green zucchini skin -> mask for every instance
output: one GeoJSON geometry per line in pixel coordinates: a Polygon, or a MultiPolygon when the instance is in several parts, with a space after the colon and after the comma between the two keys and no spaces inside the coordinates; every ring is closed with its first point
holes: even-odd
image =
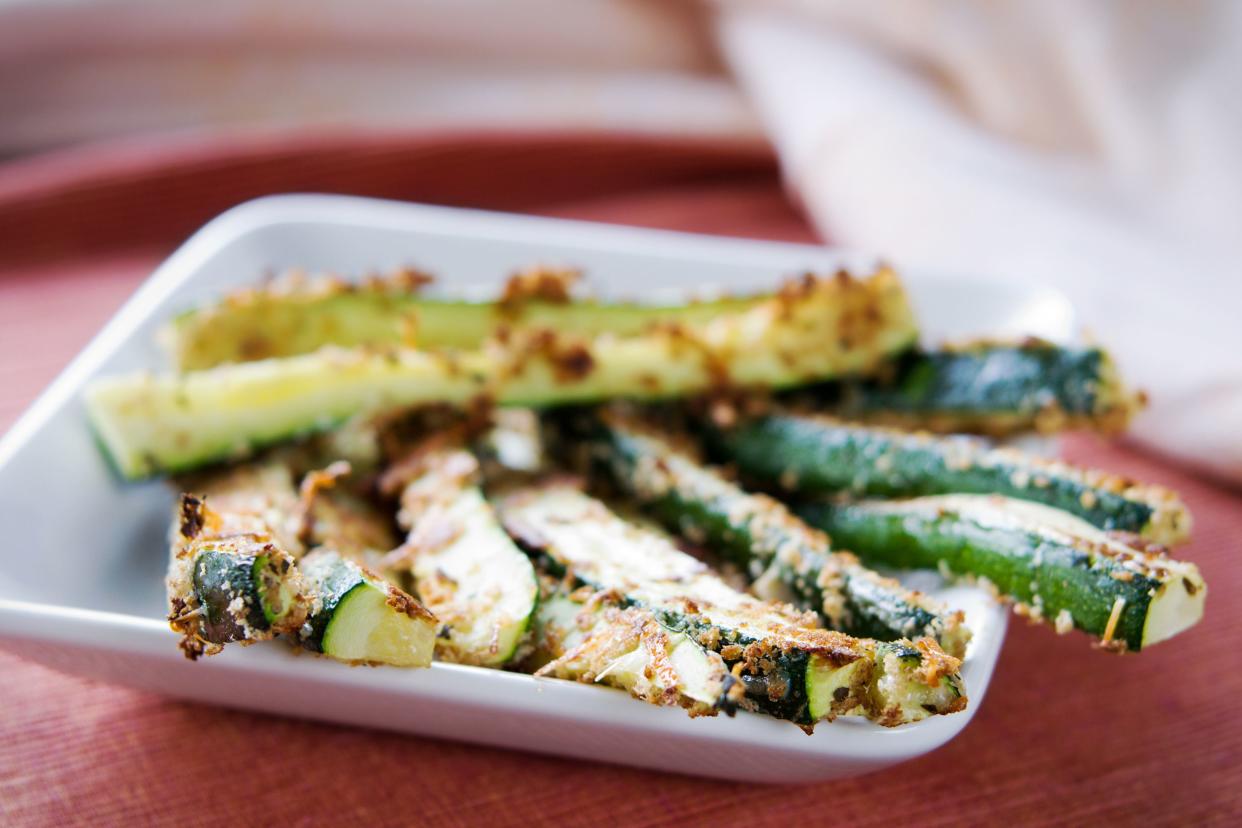
{"type": "Polygon", "coordinates": [[[1109,474],[1034,457],[1015,450],[990,448],[969,437],[943,437],[851,423],[827,416],[784,411],[743,422],[730,429],[708,429],[708,442],[716,457],[735,464],[744,477],[803,496],[837,493],[865,496],[901,498],[951,493],[1000,495],[1040,503],[1074,514],[1103,530],[1132,532],[1166,546],[1186,540],[1191,526],[1190,515],[1176,494],[1159,486],[1141,484],[1109,474]]]}
{"type": "Polygon", "coordinates": [[[310,651],[322,653],[324,637],[337,609],[352,590],[367,588],[367,577],[361,568],[347,559],[335,554],[319,554],[303,563],[303,571],[312,584],[315,597],[315,605],[299,635],[302,645],[310,651]]]}
{"type": "Polygon", "coordinates": [[[806,503],[798,507],[798,513],[870,562],[904,568],[935,568],[954,575],[985,579],[1002,595],[1018,602],[1026,615],[1054,622],[1061,633],[1073,627],[1097,637],[1112,649],[1138,651],[1195,623],[1201,615],[1206,588],[1194,565],[1169,559],[1162,548],[1127,536],[1105,535],[1087,524],[1048,508],[994,496],[969,495],[851,503],[806,503]],[[1186,611],[1177,613],[1176,623],[1154,630],[1150,619],[1157,601],[1184,601],[1186,611]]]}
{"type": "Polygon", "coordinates": [[[784,585],[798,605],[820,612],[828,627],[854,636],[884,640],[931,636],[952,656],[963,658],[969,638],[963,615],[866,568],[852,554],[832,552],[828,537],[802,522],[783,504],[767,496],[748,493],[715,470],[698,462],[686,438],[654,428],[633,417],[615,410],[601,412],[595,419],[595,454],[602,457],[612,482],[637,500],[669,529],[722,554],[757,580],[768,573],[784,585]]]}
{"type": "Polygon", "coordinates": [[[929,640],[880,643],[818,628],[815,616],[733,590],[697,560],[677,549],[670,539],[658,531],[623,520],[598,501],[584,495],[571,484],[556,481],[511,491],[501,496],[496,506],[506,529],[552,573],[563,573],[595,591],[615,593],[624,606],[639,607],[653,614],[664,628],[687,635],[706,649],[718,653],[745,691],[738,703],[746,709],[793,721],[809,730],[818,720],[859,713],[888,727],[962,709],[966,703],[958,670],[960,663],[929,640]],[[880,681],[891,652],[917,652],[917,663],[904,665],[886,681],[880,681]]]}
{"type": "Polygon", "coordinates": [[[697,326],[658,326],[631,337],[574,337],[547,330],[516,334],[492,347],[463,352],[326,348],[309,354],[230,365],[181,374],[130,374],[96,379],[84,396],[91,422],[120,474],[132,479],[163,471],[186,470],[218,461],[246,457],[259,448],[331,428],[361,413],[437,403],[465,409],[485,398],[505,406],[553,407],[623,397],[654,399],[693,395],[723,386],[786,388],[876,369],[886,358],[908,347],[917,334],[907,296],[894,273],[882,271],[864,280],[849,277],[809,278],[742,312],[720,315],[697,326]]]}
{"type": "Polygon", "coordinates": [[[193,566],[193,581],[195,593],[206,615],[202,628],[204,637],[210,642],[220,644],[252,638],[255,631],[267,632],[273,620],[281,615],[282,610],[273,598],[272,581],[280,578],[287,570],[289,562],[268,552],[256,554],[239,554],[218,549],[205,549],[196,556],[193,566]],[[240,602],[241,606],[233,610],[234,602],[240,602]]]}
{"type": "Polygon", "coordinates": [[[1009,343],[985,341],[934,350],[913,349],[895,360],[888,375],[848,381],[825,388],[816,396],[843,417],[940,432],[972,431],[998,435],[1033,429],[1046,433],[1072,428],[1091,428],[1110,433],[1121,432],[1142,403],[1142,397],[1124,387],[1109,353],[1097,347],[1066,347],[1035,339],[1009,343]]]}

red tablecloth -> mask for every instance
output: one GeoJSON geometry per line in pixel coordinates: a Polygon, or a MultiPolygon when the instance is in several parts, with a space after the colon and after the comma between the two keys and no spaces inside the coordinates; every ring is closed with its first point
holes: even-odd
{"type": "MultiPolygon", "coordinates": [[[[1183,554],[1200,565],[1211,589],[1206,621],[1192,632],[1137,656],[1119,658],[1092,650],[1081,636],[1064,637],[1015,621],[987,699],[963,736],[931,756],[864,778],[793,788],[751,787],[332,726],[224,711],[73,679],[0,653],[0,824],[93,824],[484,824],[491,826],[556,823],[592,825],[707,824],[1236,824],[1242,814],[1242,649],[1239,602],[1242,597],[1242,498],[1136,452],[1078,437],[1066,444],[1069,458],[1173,486],[1183,492],[1197,519],[1196,540],[1183,554]]],[[[160,260],[195,227],[231,204],[262,194],[291,191],[343,192],[765,238],[809,240],[814,236],[781,192],[772,157],[761,147],[616,137],[439,135],[415,137],[340,136],[126,147],[65,154],[0,167],[0,429],[6,427],[160,260]]]]}

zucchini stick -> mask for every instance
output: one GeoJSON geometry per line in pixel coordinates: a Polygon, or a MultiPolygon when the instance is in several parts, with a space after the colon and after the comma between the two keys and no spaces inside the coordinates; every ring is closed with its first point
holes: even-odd
{"type": "Polygon", "coordinates": [[[302,540],[312,549],[299,563],[313,595],[310,613],[297,635],[303,647],[349,663],[387,664],[402,667],[426,667],[431,661],[439,622],[433,614],[378,571],[397,542],[390,519],[369,502],[338,482],[351,472],[348,462],[339,461],[326,469],[307,474],[301,484],[302,540]]]}
{"type": "Polygon", "coordinates": [[[227,469],[183,482],[203,493],[203,497],[183,495],[169,578],[172,626],[184,636],[182,646],[189,657],[213,653],[230,641],[252,642],[287,633],[308,648],[344,661],[419,666],[428,664],[435,636],[436,619],[412,598],[344,555],[366,562],[395,544],[390,528],[373,507],[335,484],[337,477],[348,472],[348,463],[306,476],[300,498],[286,456],[227,469]]]}
{"type": "Polygon", "coordinates": [[[702,465],[685,437],[660,432],[637,419],[613,410],[600,413],[595,444],[614,483],[641,503],[670,529],[723,554],[744,570],[757,585],[774,579],[793,602],[818,612],[829,627],[857,636],[886,640],[930,636],[950,655],[963,658],[970,635],[961,612],[952,612],[938,602],[870,570],[849,553],[831,552],[828,536],[800,521],[784,504],[764,495],[748,493],[713,469],[702,465]]]}
{"type": "Polygon", "coordinates": [[[860,496],[901,497],[941,494],[995,494],[1040,503],[1074,514],[1100,529],[1133,532],[1153,542],[1169,545],[1186,540],[1192,519],[1177,494],[1159,486],[1142,484],[1114,475],[1039,458],[1012,449],[990,448],[974,438],[944,437],[848,423],[821,415],[780,412],[743,422],[729,429],[709,429],[709,443],[719,458],[734,463],[744,477],[803,496],[842,492],[860,496]]]}
{"type": "Polygon", "coordinates": [[[991,584],[1001,595],[1016,600],[1025,615],[1051,621],[1060,633],[1075,627],[1097,637],[1109,649],[1138,651],[1191,627],[1202,617],[1207,589],[1195,565],[1170,559],[1163,548],[1120,533],[1106,534],[1080,519],[1050,507],[997,496],[949,495],[904,500],[806,504],[799,510],[804,517],[870,561],[900,567],[938,568],[946,574],[973,577],[991,584]]]}
{"type": "Polygon", "coordinates": [[[386,564],[409,569],[414,581],[415,591],[444,625],[435,647],[441,660],[492,667],[502,666],[525,656],[532,617],[538,601],[539,586],[532,563],[503,530],[480,488],[479,465],[474,455],[444,434],[431,438],[386,472],[380,486],[390,493],[400,493],[399,524],[410,533],[404,545],[390,556],[386,564]]]}
{"type": "Polygon", "coordinates": [[[389,346],[476,349],[500,331],[547,329],[578,335],[612,334],[631,337],[663,322],[699,326],[719,314],[740,312],[771,298],[771,294],[670,305],[655,305],[570,299],[574,272],[532,268],[512,276],[498,301],[468,301],[428,297],[421,292],[429,277],[405,269],[385,278],[353,283],[334,277],[309,278],[294,272],[265,286],[236,291],[217,303],[182,313],[161,330],[159,339],[178,371],[200,370],[226,364],[310,353],[323,347],[389,346]]]}
{"type": "Polygon", "coordinates": [[[182,375],[131,374],[98,379],[86,390],[87,406],[94,428],[121,475],[132,478],[248,455],[257,447],[329,428],[358,413],[436,402],[464,407],[485,398],[507,405],[549,406],[619,397],[655,398],[686,395],[724,386],[781,388],[874,369],[884,358],[909,346],[916,333],[907,297],[894,274],[883,270],[867,280],[807,278],[743,312],[723,315],[697,326],[661,326],[629,339],[603,335],[591,340],[573,339],[544,329],[526,337],[514,335],[480,350],[460,353],[323,349],[312,354],[220,367],[182,375]]]}
{"type": "Polygon", "coordinates": [[[940,433],[973,432],[999,436],[1030,430],[1046,433],[1083,428],[1109,433],[1121,433],[1144,402],[1143,395],[1125,387],[1109,354],[1099,347],[1064,347],[1034,338],[1019,342],[976,341],[934,350],[912,350],[896,360],[889,370],[873,378],[853,379],[830,385],[814,394],[820,407],[827,405],[844,418],[906,428],[916,428],[940,433]]]}
{"type": "Polygon", "coordinates": [[[438,624],[436,617],[409,595],[368,570],[328,549],[322,548],[307,554],[300,565],[316,596],[306,623],[297,632],[303,647],[341,661],[360,664],[385,664],[402,667],[425,667],[431,663],[438,624]]]}
{"type": "Polygon", "coordinates": [[[218,653],[226,643],[238,642],[247,644],[296,631],[304,623],[311,605],[310,590],[294,564],[294,558],[274,541],[271,535],[250,526],[251,531],[235,532],[238,523],[249,523],[248,518],[239,521],[208,508],[200,498],[187,494],[181,496],[180,508],[173,531],[172,556],[167,580],[170,608],[168,619],[172,630],[182,636],[181,648],[188,659],[218,653]]]}
{"type": "Polygon", "coordinates": [[[892,726],[962,709],[966,702],[956,659],[944,653],[931,639],[882,643],[817,628],[817,617],[782,604],[765,602],[729,587],[700,561],[680,551],[665,534],[627,522],[568,482],[552,482],[513,490],[499,499],[496,506],[507,531],[552,568],[570,573],[579,583],[597,590],[616,592],[627,605],[639,606],[654,613],[669,629],[687,634],[707,650],[718,652],[745,690],[740,706],[795,722],[809,730],[819,721],[847,714],[863,715],[884,725],[892,726]]]}
{"type": "Polygon", "coordinates": [[[603,684],[628,691],[634,697],[655,705],[683,707],[691,716],[714,716],[722,709],[731,715],[737,707],[730,697],[740,695],[743,686],[733,678],[719,654],[704,648],[687,634],[667,628],[652,611],[636,607],[626,607],[616,594],[594,592],[586,588],[570,592],[558,584],[551,586],[541,598],[536,616],[535,650],[541,665],[534,675],[603,684]]]}

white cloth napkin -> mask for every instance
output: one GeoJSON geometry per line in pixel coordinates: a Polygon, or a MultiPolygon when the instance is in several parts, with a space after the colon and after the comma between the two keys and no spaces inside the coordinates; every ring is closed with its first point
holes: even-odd
{"type": "Polygon", "coordinates": [[[778,147],[790,183],[827,236],[850,247],[883,252],[897,262],[1004,280],[1050,283],[1071,296],[1089,332],[1116,352],[1126,374],[1152,394],[1152,407],[1137,423],[1135,439],[1221,476],[1242,482],[1242,136],[1242,3],[944,2],[904,1],[885,3],[793,3],[781,8],[726,7],[718,24],[723,51],[778,147]]]}
{"type": "Polygon", "coordinates": [[[348,125],[352,128],[562,127],[756,137],[760,122],[780,154],[789,185],[828,239],[902,264],[993,279],[1050,283],[1072,297],[1090,334],[1114,350],[1127,374],[1152,394],[1152,409],[1137,423],[1137,440],[1227,479],[1242,483],[1242,288],[1235,263],[1242,262],[1242,3],[1229,0],[734,0],[702,6],[653,0],[470,0],[215,0],[0,0],[0,155],[141,132],[348,125]]]}

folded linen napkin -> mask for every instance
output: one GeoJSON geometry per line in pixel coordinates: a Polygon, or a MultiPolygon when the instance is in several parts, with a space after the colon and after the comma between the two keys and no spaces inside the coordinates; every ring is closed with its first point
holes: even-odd
{"type": "Polygon", "coordinates": [[[1073,299],[1087,331],[1116,351],[1126,373],[1152,394],[1152,406],[1136,423],[1135,439],[1213,473],[1242,483],[1242,251],[1242,18],[1242,3],[931,2],[902,0],[879,5],[840,2],[726,5],[717,25],[724,54],[778,147],[790,185],[824,233],[846,246],[883,252],[898,263],[997,279],[1055,285],[1073,299]]]}

